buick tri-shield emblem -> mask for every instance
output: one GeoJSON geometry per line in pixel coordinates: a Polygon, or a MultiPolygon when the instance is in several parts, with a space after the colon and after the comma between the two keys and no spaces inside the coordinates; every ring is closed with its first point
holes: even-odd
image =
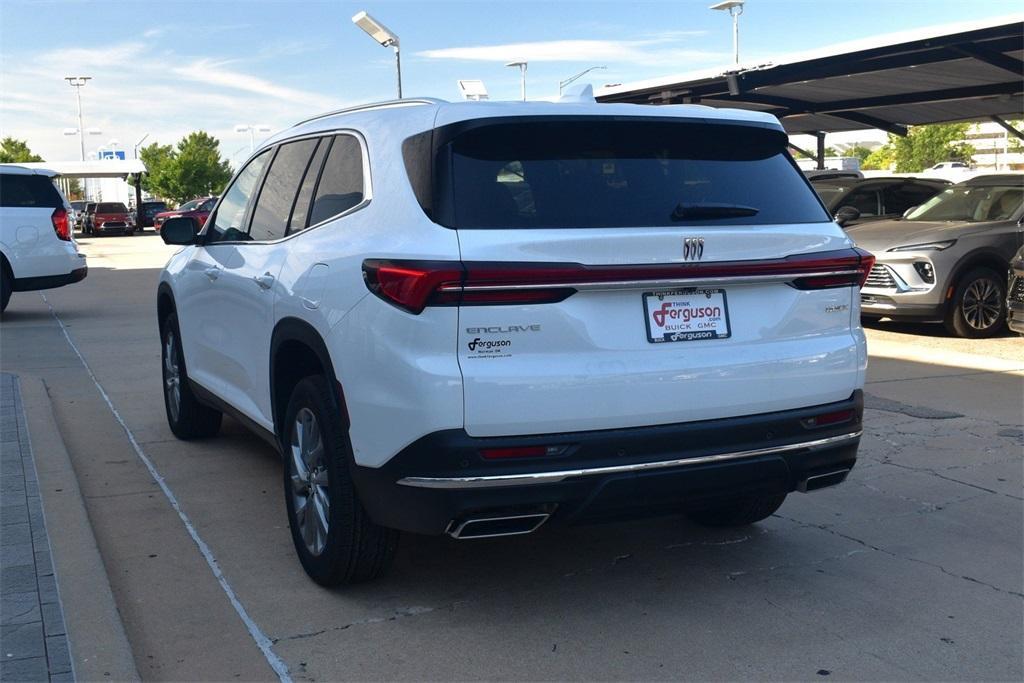
{"type": "Polygon", "coordinates": [[[704,248],[704,237],[696,237],[694,238],[684,238],[683,260],[698,260],[702,259],[704,248]]]}

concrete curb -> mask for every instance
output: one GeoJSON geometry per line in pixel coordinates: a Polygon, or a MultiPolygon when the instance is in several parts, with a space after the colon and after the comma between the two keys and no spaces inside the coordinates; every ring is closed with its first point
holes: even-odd
{"type": "Polygon", "coordinates": [[[55,420],[49,396],[42,380],[21,375],[21,392],[39,479],[39,486],[52,549],[54,568],[64,609],[66,625],[76,678],[83,681],[107,680],[136,681],[140,679],[81,494],[77,478],[55,420]]]}

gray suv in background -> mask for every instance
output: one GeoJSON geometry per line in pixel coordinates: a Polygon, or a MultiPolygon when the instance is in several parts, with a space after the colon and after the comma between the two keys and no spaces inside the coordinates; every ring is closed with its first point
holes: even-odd
{"type": "Polygon", "coordinates": [[[888,318],[926,322],[943,322],[950,332],[962,337],[980,338],[997,334],[1005,329],[1006,311],[1006,272],[1011,259],[1022,243],[1024,175],[1007,174],[980,176],[949,187],[909,213],[901,220],[874,222],[848,228],[848,233],[858,245],[874,254],[877,260],[862,291],[861,312],[866,319],[888,318]]]}

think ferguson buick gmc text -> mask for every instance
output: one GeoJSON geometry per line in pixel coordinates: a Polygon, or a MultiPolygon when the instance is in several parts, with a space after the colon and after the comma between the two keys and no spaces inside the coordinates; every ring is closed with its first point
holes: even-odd
{"type": "Polygon", "coordinates": [[[226,412],[262,436],[282,454],[286,509],[295,549],[305,572],[323,586],[372,579],[387,571],[402,531],[473,539],[529,533],[547,525],[680,513],[708,525],[746,525],[767,518],[795,491],[807,492],[842,482],[854,465],[862,428],[862,390],[867,361],[858,292],[874,261],[835,224],[786,151],[787,134],[770,114],[687,105],[654,107],[586,101],[547,103],[446,102],[414,99],[358,107],[309,119],[269,139],[234,176],[203,226],[194,216],[169,217],[160,228],[164,242],[183,246],[161,273],[157,299],[166,417],[173,433],[184,439],[213,436],[226,412]]]}

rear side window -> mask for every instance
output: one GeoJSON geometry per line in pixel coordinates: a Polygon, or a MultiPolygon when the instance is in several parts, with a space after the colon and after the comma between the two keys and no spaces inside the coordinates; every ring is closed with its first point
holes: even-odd
{"type": "Polygon", "coordinates": [[[889,214],[902,214],[910,208],[922,204],[938,193],[943,188],[922,184],[906,183],[886,188],[883,194],[885,206],[885,212],[889,214]]]}
{"type": "Polygon", "coordinates": [[[453,228],[617,228],[649,226],[763,224],[828,222],[829,218],[815,194],[786,152],[787,136],[781,131],[750,126],[599,118],[559,120],[494,122],[458,131],[434,130],[438,146],[434,162],[430,215],[437,222],[453,228]]]}
{"type": "Polygon", "coordinates": [[[122,203],[99,203],[96,208],[96,213],[102,214],[117,213],[127,213],[127,207],[122,203]]]}
{"type": "Polygon", "coordinates": [[[254,210],[249,234],[252,240],[274,240],[284,237],[296,195],[311,157],[317,145],[317,139],[309,139],[281,145],[269,169],[254,210]]]}
{"type": "Polygon", "coordinates": [[[307,168],[299,189],[289,224],[289,234],[303,230],[309,225],[308,218],[314,192],[323,166],[324,160],[331,145],[331,138],[323,138],[320,142],[307,168]]]}
{"type": "Polygon", "coordinates": [[[357,139],[350,135],[336,135],[322,170],[310,212],[308,223],[314,225],[346,211],[361,203],[364,196],[363,162],[361,147],[357,139]]]}
{"type": "Polygon", "coordinates": [[[0,179],[0,206],[7,207],[36,208],[58,208],[63,207],[63,202],[58,191],[48,177],[39,175],[29,175],[1,174],[0,179]]]}

